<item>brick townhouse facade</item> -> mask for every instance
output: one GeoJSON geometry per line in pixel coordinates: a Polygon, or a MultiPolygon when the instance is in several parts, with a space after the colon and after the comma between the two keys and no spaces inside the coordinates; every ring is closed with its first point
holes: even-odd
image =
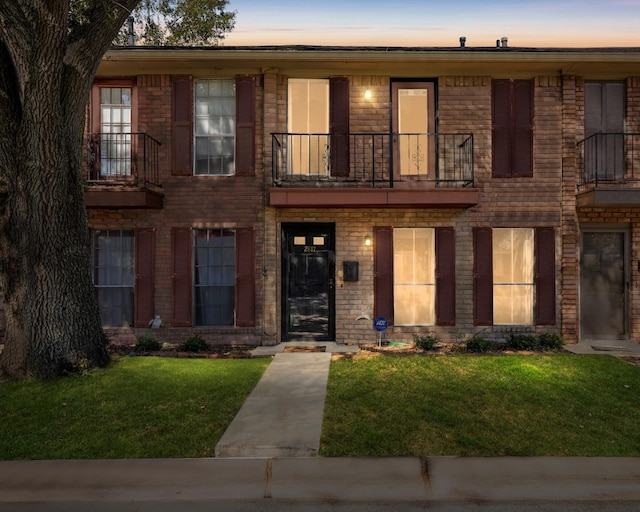
{"type": "Polygon", "coordinates": [[[531,49],[498,47],[493,48],[253,47],[178,48],[119,48],[108,51],[98,71],[87,117],[86,186],[94,280],[104,326],[112,341],[129,343],[148,332],[149,322],[158,316],[162,323],[152,334],[161,341],[179,342],[196,333],[210,343],[268,345],[288,340],[330,340],[351,344],[377,341],[374,318],[386,318],[388,339],[409,341],[413,333],[435,332],[445,341],[480,332],[497,338],[510,332],[559,333],[571,344],[581,339],[640,339],[640,138],[640,52],[632,49],[531,49]]]}

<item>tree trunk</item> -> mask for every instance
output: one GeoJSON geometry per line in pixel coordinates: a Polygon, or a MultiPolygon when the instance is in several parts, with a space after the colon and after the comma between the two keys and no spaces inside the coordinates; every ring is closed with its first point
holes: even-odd
{"type": "MultiPolygon", "coordinates": [[[[101,327],[89,266],[88,233],[80,160],[82,123],[64,115],[64,99],[60,97],[61,72],[52,77],[34,70],[22,106],[21,119],[18,124],[13,159],[15,167],[8,172],[11,191],[7,200],[5,227],[0,236],[2,250],[3,284],[7,328],[5,350],[0,356],[0,368],[6,377],[13,378],[34,374],[40,377],[50,377],[106,364],[108,360],[107,341],[101,327]],[[60,98],[57,102],[48,98],[60,98]]],[[[83,91],[67,87],[64,95],[84,101],[83,91]]]]}
{"type": "Polygon", "coordinates": [[[69,2],[18,2],[0,3],[0,156],[0,285],[5,303],[6,333],[4,350],[0,356],[0,378],[13,379],[26,376],[53,377],[106,365],[109,361],[108,342],[102,328],[92,281],[81,160],[82,138],[86,105],[93,77],[102,56],[136,0],[122,0],[118,3],[95,0],[87,11],[85,22],[74,28],[69,26],[69,2]]]}
{"type": "Polygon", "coordinates": [[[89,266],[88,231],[79,163],[79,149],[70,149],[70,139],[80,149],[80,140],[67,132],[74,128],[53,122],[23,123],[16,149],[16,187],[8,202],[7,227],[0,237],[6,274],[3,284],[7,327],[5,350],[0,356],[0,369],[7,377],[14,378],[32,374],[42,377],[50,377],[106,364],[108,360],[107,341],[101,327],[89,266]]]}

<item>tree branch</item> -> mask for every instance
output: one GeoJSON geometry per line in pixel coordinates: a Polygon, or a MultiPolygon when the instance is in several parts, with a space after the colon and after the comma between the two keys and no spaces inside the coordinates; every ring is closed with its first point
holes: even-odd
{"type": "Polygon", "coordinates": [[[76,68],[81,74],[88,73],[93,76],[102,57],[111,44],[120,29],[140,0],[93,0],[84,14],[85,22],[70,27],[65,64],[76,68]]]}

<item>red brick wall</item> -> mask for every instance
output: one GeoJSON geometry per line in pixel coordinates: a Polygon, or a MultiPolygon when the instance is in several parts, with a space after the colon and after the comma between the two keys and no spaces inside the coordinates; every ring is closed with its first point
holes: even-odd
{"type": "MultiPolygon", "coordinates": [[[[179,342],[194,334],[198,334],[211,343],[259,344],[262,330],[260,312],[262,308],[261,288],[263,241],[262,232],[264,175],[262,166],[263,148],[262,113],[258,106],[262,104],[262,87],[258,86],[256,92],[257,145],[256,150],[257,169],[255,177],[242,177],[194,176],[180,177],[171,175],[171,76],[138,76],[139,120],[139,130],[148,133],[161,142],[160,155],[160,181],[165,198],[164,208],[160,210],[102,210],[92,209],[88,211],[90,229],[121,229],[154,228],[156,245],[155,292],[156,314],[161,316],[163,326],[151,334],[161,341],[179,342]],[[213,327],[177,328],[171,326],[172,310],[172,285],[171,230],[175,227],[208,228],[233,228],[250,226],[256,227],[256,243],[257,315],[255,328],[213,327]]],[[[146,329],[122,329],[106,329],[113,341],[132,342],[136,337],[146,333],[146,329]]]]}
{"type": "MultiPolygon", "coordinates": [[[[556,231],[556,255],[557,325],[538,330],[561,332],[570,343],[578,340],[579,268],[579,227],[581,223],[617,223],[630,225],[633,255],[640,253],[639,209],[583,209],[576,213],[575,199],[578,174],[575,145],[583,136],[584,102],[584,78],[569,76],[534,76],[534,167],[533,178],[491,178],[491,76],[437,76],[439,132],[447,133],[473,133],[475,184],[479,191],[479,205],[468,209],[273,209],[266,204],[266,193],[271,185],[271,133],[287,131],[287,77],[274,72],[259,76],[256,106],[256,178],[171,176],[171,91],[169,75],[138,77],[139,128],[161,141],[161,181],[166,200],[163,210],[89,210],[91,228],[132,229],[154,227],[156,231],[156,310],[163,320],[163,327],[153,335],[165,341],[180,341],[195,332],[215,343],[276,343],[280,341],[280,304],[281,290],[280,231],[282,222],[334,222],[336,227],[336,341],[354,343],[370,341],[376,336],[371,324],[373,312],[373,251],[363,245],[364,235],[372,235],[374,226],[415,227],[453,226],[456,233],[456,326],[452,328],[428,328],[449,339],[478,331],[473,324],[473,267],[472,228],[482,226],[501,227],[528,227],[553,226],[556,231]],[[256,227],[256,328],[171,328],[171,227],[210,228],[252,226],[256,227]],[[360,279],[356,282],[343,282],[342,261],[359,260],[360,279]],[[370,320],[356,320],[363,312],[370,320]]],[[[390,77],[383,75],[350,76],[350,131],[355,132],[387,132],[390,126],[390,77]],[[370,101],[363,98],[366,90],[373,92],[370,101]]],[[[627,79],[627,130],[640,130],[640,78],[627,79]]],[[[640,312],[640,287],[633,272],[630,315],[635,318],[640,312]]],[[[405,339],[426,328],[393,328],[388,335],[405,339]]],[[[116,338],[134,338],[146,330],[112,330],[116,338]]],[[[640,336],[640,326],[632,323],[632,336],[640,336]]]]}

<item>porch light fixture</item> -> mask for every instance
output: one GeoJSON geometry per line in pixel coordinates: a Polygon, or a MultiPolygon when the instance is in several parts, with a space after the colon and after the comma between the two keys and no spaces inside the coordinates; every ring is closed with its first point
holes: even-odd
{"type": "Polygon", "coordinates": [[[370,100],[372,98],[372,94],[371,90],[367,89],[364,94],[364,98],[367,100],[370,100]]]}
{"type": "Polygon", "coordinates": [[[366,235],[364,239],[364,245],[367,246],[371,246],[372,242],[372,240],[370,236],[368,235],[366,235]]]}

